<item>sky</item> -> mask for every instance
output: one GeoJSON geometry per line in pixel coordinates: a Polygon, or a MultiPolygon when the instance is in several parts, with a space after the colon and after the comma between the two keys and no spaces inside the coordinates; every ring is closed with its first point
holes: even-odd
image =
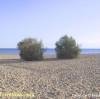
{"type": "Polygon", "coordinates": [[[26,38],[30,37],[35,38],[38,40],[42,40],[44,47],[51,48],[55,48],[55,42],[59,40],[59,38],[65,35],[71,36],[76,40],[77,44],[79,44],[81,48],[100,48],[100,0],[0,0],[0,48],[17,48],[17,46],[18,42],[26,38]]]}

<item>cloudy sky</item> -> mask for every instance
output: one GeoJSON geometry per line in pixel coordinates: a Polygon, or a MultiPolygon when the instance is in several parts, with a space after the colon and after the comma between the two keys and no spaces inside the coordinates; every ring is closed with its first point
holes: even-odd
{"type": "Polygon", "coordinates": [[[71,36],[76,39],[77,43],[79,44],[81,48],[100,48],[100,0],[0,0],[0,48],[15,48],[17,47],[17,43],[23,39],[29,37],[36,38],[43,41],[44,47],[53,48],[55,47],[55,42],[62,36],[66,34],[69,36],[71,36]]]}

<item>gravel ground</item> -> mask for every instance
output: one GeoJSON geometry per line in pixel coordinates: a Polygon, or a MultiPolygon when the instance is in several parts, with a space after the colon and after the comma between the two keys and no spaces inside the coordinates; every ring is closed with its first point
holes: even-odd
{"type": "MultiPolygon", "coordinates": [[[[19,56],[15,55],[0,55],[0,92],[3,93],[15,93],[13,92],[20,93],[34,93],[36,97],[30,99],[99,99],[100,99],[100,54],[95,54],[93,55],[80,55],[78,59],[63,59],[65,60],[58,59],[53,55],[48,55],[44,56],[44,60],[40,61],[24,61],[19,58],[19,56]]],[[[11,99],[21,99],[23,98],[18,98],[14,97],[11,99]]],[[[29,99],[31,98],[25,98],[25,97],[22,99],[29,99]]],[[[7,98],[8,97],[4,98],[7,99],[7,98]]],[[[0,98],[1,99],[2,99],[2,97],[0,98]]]]}

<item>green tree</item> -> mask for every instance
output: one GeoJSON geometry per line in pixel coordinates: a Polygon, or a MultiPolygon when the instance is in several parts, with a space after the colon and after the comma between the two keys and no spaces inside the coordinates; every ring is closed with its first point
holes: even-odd
{"type": "Polygon", "coordinates": [[[57,58],[62,58],[66,59],[77,58],[77,57],[80,53],[80,49],[78,44],[77,46],[75,39],[71,38],[73,37],[69,37],[66,35],[62,37],[59,39],[60,40],[56,42],[56,47],[55,51],[56,49],[57,58]]]}
{"type": "Polygon", "coordinates": [[[43,59],[43,55],[44,49],[41,41],[37,41],[36,39],[32,38],[27,38],[18,43],[18,48],[20,51],[20,55],[21,59],[29,61],[35,60],[39,60],[43,59]]]}

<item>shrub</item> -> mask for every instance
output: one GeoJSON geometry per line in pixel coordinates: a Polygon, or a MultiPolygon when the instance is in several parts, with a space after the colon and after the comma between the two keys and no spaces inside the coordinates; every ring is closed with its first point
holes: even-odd
{"type": "Polygon", "coordinates": [[[66,59],[77,58],[78,54],[79,56],[80,50],[79,45],[77,45],[75,39],[71,38],[73,37],[69,37],[66,35],[64,36],[59,39],[60,40],[56,42],[56,47],[55,51],[56,49],[57,58],[62,58],[66,59]]]}
{"type": "Polygon", "coordinates": [[[29,61],[35,60],[39,60],[43,59],[43,55],[44,49],[42,45],[42,44],[41,40],[40,42],[33,38],[27,38],[18,43],[18,48],[20,51],[20,55],[21,59],[29,61]]]}

